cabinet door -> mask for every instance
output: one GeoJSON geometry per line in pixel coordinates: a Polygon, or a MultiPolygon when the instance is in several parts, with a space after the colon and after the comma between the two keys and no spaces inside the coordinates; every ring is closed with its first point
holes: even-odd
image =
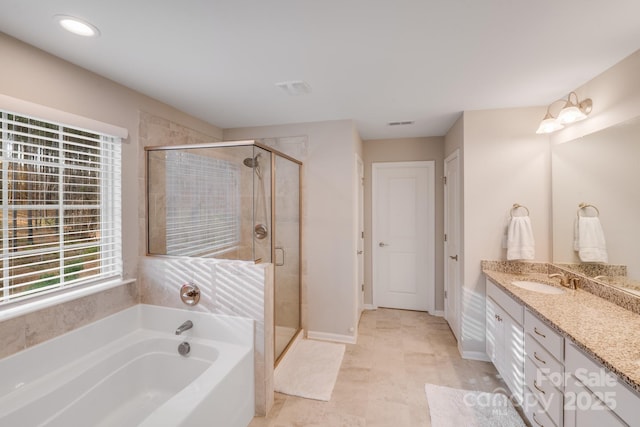
{"type": "Polygon", "coordinates": [[[568,378],[565,390],[564,421],[564,427],[624,427],[627,425],[622,421],[588,389],[572,375],[568,378]]]}
{"type": "Polygon", "coordinates": [[[501,319],[503,339],[503,351],[502,370],[501,374],[512,392],[518,403],[522,403],[524,386],[524,334],[522,326],[507,314],[499,314],[501,319]]]}
{"type": "Polygon", "coordinates": [[[498,337],[499,330],[498,329],[498,319],[496,311],[497,305],[491,298],[486,298],[486,351],[489,358],[494,365],[497,366],[497,346],[501,346],[503,341],[502,336],[498,337]]]}

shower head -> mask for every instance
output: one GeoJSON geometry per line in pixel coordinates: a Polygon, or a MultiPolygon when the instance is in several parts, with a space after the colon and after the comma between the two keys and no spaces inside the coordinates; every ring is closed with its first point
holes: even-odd
{"type": "Polygon", "coordinates": [[[260,165],[259,164],[258,158],[260,157],[261,153],[259,153],[254,157],[249,157],[244,159],[243,162],[244,165],[250,168],[256,168],[260,165]]]}

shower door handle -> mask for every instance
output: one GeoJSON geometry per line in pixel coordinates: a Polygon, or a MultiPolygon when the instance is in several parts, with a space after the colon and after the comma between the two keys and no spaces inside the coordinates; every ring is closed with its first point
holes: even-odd
{"type": "Polygon", "coordinates": [[[282,262],[280,263],[277,262],[277,256],[277,252],[274,253],[275,258],[274,262],[275,266],[284,266],[285,264],[285,251],[283,247],[274,247],[275,251],[276,251],[280,250],[282,253],[282,262]]]}

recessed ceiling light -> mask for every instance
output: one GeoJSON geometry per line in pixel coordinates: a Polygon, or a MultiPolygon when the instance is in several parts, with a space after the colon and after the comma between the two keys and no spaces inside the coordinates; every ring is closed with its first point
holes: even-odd
{"type": "Polygon", "coordinates": [[[66,15],[57,15],[53,18],[56,19],[61,27],[70,32],[77,35],[85,37],[96,37],[100,35],[98,28],[90,23],[78,18],[72,16],[66,15]]]}
{"type": "Polygon", "coordinates": [[[307,94],[311,93],[311,86],[307,82],[300,80],[293,81],[287,81],[276,83],[275,85],[283,90],[288,94],[292,96],[307,94]]]}

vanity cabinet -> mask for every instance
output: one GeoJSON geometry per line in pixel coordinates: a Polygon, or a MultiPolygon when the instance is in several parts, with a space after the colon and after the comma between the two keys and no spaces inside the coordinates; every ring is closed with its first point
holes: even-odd
{"type": "Polygon", "coordinates": [[[565,362],[567,374],[567,384],[565,392],[564,418],[566,427],[616,426],[640,426],[640,396],[619,380],[616,375],[609,371],[600,363],[583,353],[575,344],[567,342],[565,349],[566,357],[565,362]]]}
{"type": "Polygon", "coordinates": [[[533,426],[548,427],[563,427],[564,385],[564,338],[526,308],[524,313],[525,347],[525,392],[524,410],[529,420],[533,426]]]}
{"type": "Polygon", "coordinates": [[[524,368],[523,306],[501,290],[488,279],[485,284],[487,288],[486,309],[486,350],[487,354],[509,388],[513,396],[519,403],[523,401],[524,368]]]}

